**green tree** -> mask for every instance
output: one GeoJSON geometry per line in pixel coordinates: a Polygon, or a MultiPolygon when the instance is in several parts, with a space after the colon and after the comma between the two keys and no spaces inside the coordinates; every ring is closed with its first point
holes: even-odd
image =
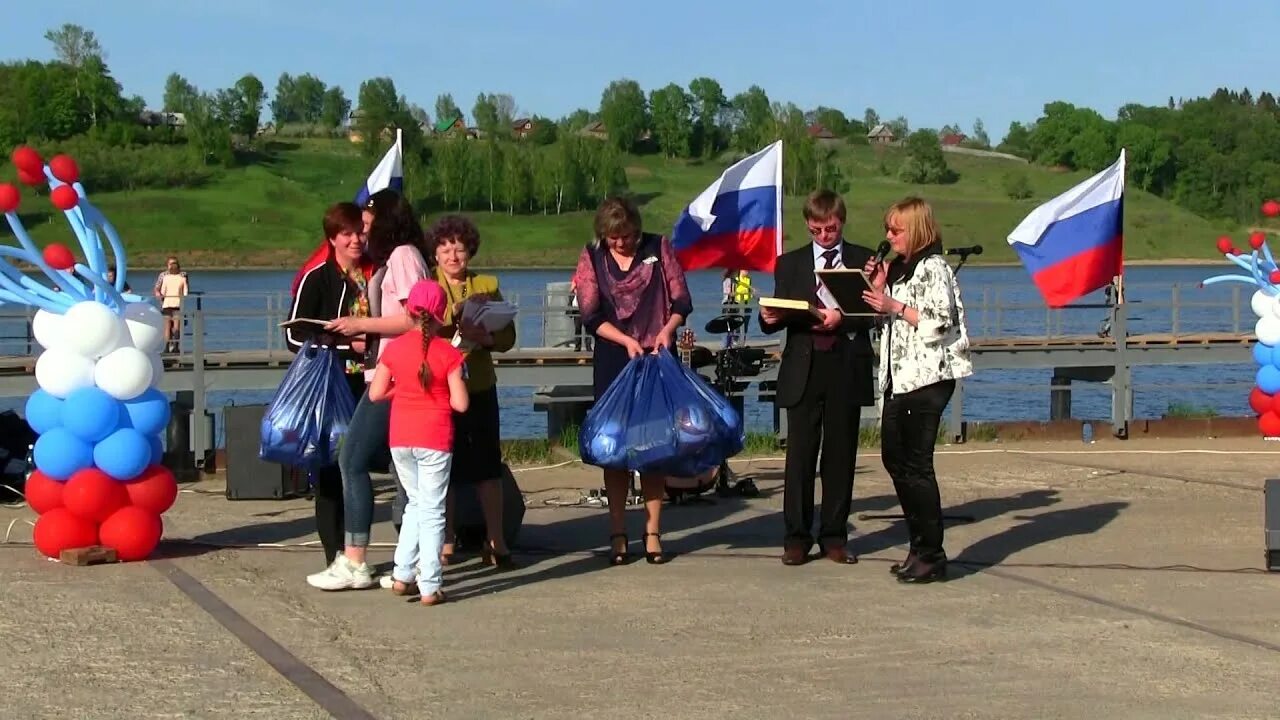
{"type": "Polygon", "coordinates": [[[734,96],[730,103],[730,111],[733,127],[733,145],[737,150],[748,153],[757,151],[767,145],[774,133],[775,120],[768,96],[762,88],[753,84],[745,91],[734,96]]]}
{"type": "Polygon", "coordinates": [[[184,113],[189,112],[199,98],[199,92],[191,83],[182,76],[176,72],[171,74],[166,78],[162,109],[167,112],[179,112],[184,113]]]}
{"type": "Polygon", "coordinates": [[[631,152],[648,124],[645,95],[637,81],[626,79],[612,81],[603,93],[600,104],[600,115],[608,135],[610,144],[622,152],[631,152]]]}
{"type": "MultiPolygon", "coordinates": [[[[548,118],[538,115],[534,115],[531,119],[533,126],[531,133],[527,136],[526,140],[532,144],[542,146],[549,145],[556,142],[559,135],[559,126],[553,121],[548,118]]],[[[533,160],[531,157],[530,161],[532,164],[533,160]]]]}
{"type": "Polygon", "coordinates": [[[384,148],[383,134],[395,127],[402,110],[399,96],[393,81],[388,77],[377,77],[362,82],[358,92],[357,118],[355,125],[363,140],[362,144],[366,155],[374,155],[384,148]]]}
{"type": "Polygon", "coordinates": [[[233,133],[252,138],[257,134],[260,124],[262,107],[265,100],[265,92],[264,87],[260,80],[252,74],[248,74],[238,79],[232,90],[240,95],[241,101],[238,115],[231,119],[230,128],[233,133]]]}
{"type": "Polygon", "coordinates": [[[445,93],[438,96],[436,100],[434,109],[437,120],[441,122],[457,118],[462,117],[462,112],[449,93],[445,93]]]}
{"type": "Polygon", "coordinates": [[[850,122],[843,112],[837,109],[823,106],[819,106],[812,113],[811,122],[819,124],[838,138],[846,137],[850,132],[850,122]]]}
{"type": "Polygon", "coordinates": [[[1028,176],[1026,172],[1021,170],[1007,172],[1003,177],[1002,182],[1005,193],[1010,199],[1021,200],[1030,198],[1033,194],[1033,190],[1028,176]]]}
{"type": "Polygon", "coordinates": [[[564,134],[574,134],[581,130],[594,120],[591,113],[585,109],[579,108],[559,121],[560,128],[564,134]]]}
{"type": "Polygon", "coordinates": [[[1031,134],[1029,129],[1020,122],[1013,121],[1010,126],[1004,138],[996,149],[1001,152],[1028,159],[1033,157],[1031,146],[1031,134]]]}
{"type": "Polygon", "coordinates": [[[351,104],[341,87],[335,85],[327,89],[323,95],[320,115],[318,120],[324,127],[333,128],[340,127],[350,114],[351,104]]]}
{"type": "Polygon", "coordinates": [[[529,206],[533,196],[532,189],[533,181],[530,164],[530,152],[527,146],[517,145],[508,148],[503,154],[504,167],[502,172],[501,201],[507,206],[508,214],[514,214],[517,208],[523,209],[529,206]]]}
{"type": "Polygon", "coordinates": [[[917,184],[941,184],[954,182],[957,177],[947,164],[937,132],[930,129],[920,129],[909,135],[906,144],[908,156],[899,170],[899,179],[903,182],[917,184]]]}
{"type": "Polygon", "coordinates": [[[864,110],[863,122],[869,131],[879,125],[881,121],[877,112],[873,108],[869,107],[864,110]]]}
{"type": "Polygon", "coordinates": [[[694,126],[692,110],[692,100],[682,87],[674,83],[650,92],[649,104],[654,135],[661,150],[668,158],[689,157],[694,126]]]}
{"type": "MultiPolygon", "coordinates": [[[[480,93],[473,106],[472,115],[476,126],[482,133],[490,138],[496,138],[502,136],[501,127],[495,95],[480,93]]],[[[506,127],[510,129],[509,122],[506,127]]]]}
{"type": "Polygon", "coordinates": [[[724,147],[724,134],[721,125],[721,116],[728,103],[722,88],[718,81],[708,77],[698,77],[690,82],[689,91],[693,98],[695,121],[695,131],[693,139],[697,154],[704,158],[710,158],[724,147]]]}
{"type": "Polygon", "coordinates": [[[903,115],[898,117],[886,123],[897,139],[903,139],[908,137],[910,133],[910,127],[907,119],[903,115]]]}
{"type": "MultiPolygon", "coordinates": [[[[44,36],[53,46],[57,60],[73,69],[73,82],[76,98],[83,97],[83,76],[87,68],[91,74],[95,69],[87,67],[90,60],[97,60],[99,65],[103,63],[105,55],[94,33],[77,24],[65,23],[58,28],[46,31],[44,36]]],[[[92,124],[97,125],[97,116],[95,111],[90,114],[92,124]]]]}
{"type": "Polygon", "coordinates": [[[982,149],[990,149],[990,140],[985,128],[985,126],[981,118],[977,118],[974,123],[970,140],[975,147],[982,149]]]}

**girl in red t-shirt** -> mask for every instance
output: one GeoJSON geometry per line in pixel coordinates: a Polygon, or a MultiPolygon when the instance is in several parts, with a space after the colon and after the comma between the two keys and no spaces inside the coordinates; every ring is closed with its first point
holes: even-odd
{"type": "Polygon", "coordinates": [[[444,290],[435,281],[421,280],[412,286],[404,307],[419,327],[392,340],[382,351],[368,392],[371,402],[391,399],[389,441],[393,461],[408,499],[394,559],[392,590],[397,595],[412,595],[415,572],[422,605],[443,603],[441,554],[444,538],[446,500],[452,459],[453,412],[466,412],[470,400],[463,376],[463,355],[447,341],[437,336],[446,309],[444,290]]]}

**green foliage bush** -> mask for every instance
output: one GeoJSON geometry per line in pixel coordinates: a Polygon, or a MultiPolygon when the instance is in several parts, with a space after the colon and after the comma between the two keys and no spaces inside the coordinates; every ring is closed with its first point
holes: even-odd
{"type": "Polygon", "coordinates": [[[1027,175],[1024,171],[1019,170],[1007,172],[1003,177],[1002,183],[1005,193],[1010,199],[1021,200],[1030,198],[1033,194],[1033,190],[1029,179],[1027,175]]]}

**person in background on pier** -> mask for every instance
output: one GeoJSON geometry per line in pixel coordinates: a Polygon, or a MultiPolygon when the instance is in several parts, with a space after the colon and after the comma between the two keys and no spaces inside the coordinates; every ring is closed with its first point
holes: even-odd
{"type": "Polygon", "coordinates": [[[973,374],[964,310],[955,275],[943,255],[939,230],[930,206],[920,198],[909,197],[891,206],[884,217],[885,234],[896,256],[889,264],[868,260],[864,267],[871,287],[863,297],[877,312],[885,313],[880,349],[878,383],[884,398],[881,424],[882,462],[892,479],[909,530],[909,552],[905,561],[890,568],[902,583],[924,583],[945,578],[947,558],[943,546],[942,508],[934,464],[934,450],[942,415],[955,389],[956,380],[973,374]]]}
{"type": "MultiPolygon", "coordinates": [[[[685,275],[666,236],[642,232],[640,213],[634,203],[627,198],[611,197],[602,201],[594,220],[594,240],[581,252],[575,275],[584,327],[596,337],[593,354],[594,397],[599,399],[632,358],[664,348],[674,350],[674,334],[693,310],[685,275]]],[[[622,565],[629,559],[625,518],[630,475],[627,470],[603,470],[611,525],[609,564],[622,565]]],[[[667,480],[661,476],[641,474],[640,483],[646,511],[645,542],[646,560],[652,564],[666,563],[669,558],[660,544],[660,514],[667,480]]]]}
{"type": "Polygon", "coordinates": [[[189,291],[188,274],[181,270],[177,256],[168,256],[166,263],[166,269],[159,274],[153,289],[153,294],[161,302],[161,311],[164,317],[164,331],[165,353],[179,353],[182,323],[182,304],[189,291]]]}
{"type": "Polygon", "coordinates": [[[420,603],[429,607],[446,601],[441,585],[443,581],[441,549],[444,541],[446,506],[455,437],[453,412],[465,413],[470,402],[463,374],[463,356],[448,340],[438,336],[446,310],[446,296],[440,285],[428,279],[414,284],[404,309],[419,326],[386,344],[369,389],[370,399],[379,402],[389,400],[391,407],[389,443],[401,486],[407,495],[403,527],[399,535],[389,587],[398,596],[420,595],[420,603]]]}
{"type": "MultiPolygon", "coordinates": [[[[107,283],[113,286],[115,285],[117,277],[117,268],[113,266],[107,271],[106,278],[107,283]]],[[[123,292],[127,293],[131,293],[132,289],[127,280],[123,284],[123,292]]]]}
{"type": "Polygon", "coordinates": [[[838,563],[855,563],[857,558],[846,549],[861,408],[874,404],[871,375],[872,355],[869,332],[875,318],[844,316],[832,297],[818,284],[815,270],[846,267],[861,268],[873,252],[842,239],[847,213],[842,196],[830,190],[818,190],[808,196],[803,212],[812,242],[779,256],[774,273],[775,297],[809,301],[819,308],[820,320],[811,313],[760,308],[760,329],[768,335],[786,328],[787,335],[777,379],[775,404],[787,411],[787,440],[784,479],[784,549],[781,562],[791,566],[807,563],[814,540],[813,527],[815,480],[821,447],[822,500],[817,539],[825,558],[838,563]]]}
{"type": "MultiPolygon", "coordinates": [[[[411,204],[395,190],[386,189],[372,195],[364,208],[363,219],[368,223],[366,251],[374,270],[367,287],[368,317],[340,316],[323,326],[326,331],[348,337],[365,336],[365,381],[371,381],[383,346],[416,326],[404,309],[413,284],[428,277],[423,233],[411,204]]],[[[373,518],[373,489],[370,471],[374,459],[388,448],[390,408],[389,402],[373,402],[366,391],[360,397],[339,452],[339,464],[343,482],[345,547],[325,571],[308,576],[308,584],[323,590],[363,589],[374,585],[372,571],[366,560],[373,518]]]]}
{"type": "MultiPolygon", "coordinates": [[[[288,320],[302,318],[325,321],[344,316],[367,317],[368,307],[366,287],[372,269],[364,257],[364,228],[361,210],[355,204],[345,202],[332,205],[324,215],[322,225],[326,250],[320,263],[314,262],[314,257],[303,264],[288,320]]],[[[344,510],[342,479],[338,464],[317,470],[313,477],[316,528],[325,554],[327,568],[343,548],[344,510]]],[[[289,350],[297,354],[308,340],[334,347],[345,360],[345,376],[354,400],[365,393],[363,359],[365,343],[362,337],[349,338],[324,331],[319,324],[302,323],[288,326],[284,335],[289,350]]]]}
{"type": "Polygon", "coordinates": [[[435,279],[446,294],[447,302],[440,335],[460,347],[466,359],[465,370],[466,385],[470,398],[469,409],[454,414],[454,435],[452,477],[446,519],[443,562],[449,563],[454,552],[456,490],[460,484],[474,484],[486,527],[487,540],[481,550],[483,562],[501,569],[512,569],[514,565],[504,537],[503,512],[503,479],[505,471],[500,440],[500,413],[492,352],[506,352],[514,346],[516,338],[515,321],[491,332],[481,326],[458,322],[466,304],[503,300],[497,276],[472,273],[468,265],[480,248],[479,231],[471,220],[460,215],[448,215],[438,219],[427,234],[427,255],[434,260],[435,279]]]}

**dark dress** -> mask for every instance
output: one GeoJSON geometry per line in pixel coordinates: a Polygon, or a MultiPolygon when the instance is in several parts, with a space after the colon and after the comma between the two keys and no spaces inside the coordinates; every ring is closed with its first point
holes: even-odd
{"type": "Polygon", "coordinates": [[[593,383],[594,397],[599,399],[628,364],[629,359],[625,347],[599,336],[598,329],[606,321],[624,333],[636,338],[647,351],[653,347],[655,326],[660,326],[675,313],[687,318],[693,309],[684,275],[667,240],[658,234],[642,234],[630,267],[625,271],[620,268],[610,252],[603,246],[584,249],[576,276],[583,325],[596,337],[593,350],[593,383]],[[624,319],[619,318],[618,303],[609,288],[626,287],[637,279],[636,273],[651,272],[649,280],[643,287],[633,288],[638,297],[629,297],[635,310],[624,319]]]}

